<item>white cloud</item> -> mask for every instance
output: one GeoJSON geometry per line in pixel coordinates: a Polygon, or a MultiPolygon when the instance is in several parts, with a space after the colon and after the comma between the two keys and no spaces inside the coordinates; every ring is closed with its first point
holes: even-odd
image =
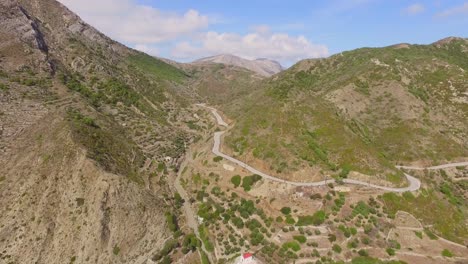
{"type": "MultiPolygon", "coordinates": [[[[280,28],[272,29],[266,25],[260,25],[250,28],[250,33],[243,35],[235,33],[220,33],[208,31],[208,27],[214,23],[219,23],[220,19],[216,17],[201,14],[196,10],[189,10],[183,13],[168,12],[146,5],[138,4],[136,0],[58,0],[80,16],[84,20],[112,38],[125,43],[136,49],[152,55],[165,55],[169,52],[172,57],[187,60],[224,53],[228,53],[252,59],[262,57],[275,59],[283,63],[288,64],[304,58],[328,56],[327,46],[314,44],[303,36],[294,36],[276,32],[280,28]]],[[[357,3],[366,2],[371,0],[352,0],[357,3]]]]}
{"type": "Polygon", "coordinates": [[[259,34],[269,34],[271,32],[271,28],[267,25],[258,25],[250,27],[250,30],[259,34]]]}
{"type": "Polygon", "coordinates": [[[425,11],[425,9],[424,5],[417,3],[415,3],[403,9],[403,13],[407,14],[408,15],[416,15],[421,13],[425,11]]]}
{"type": "Polygon", "coordinates": [[[452,16],[459,15],[464,15],[462,14],[468,15],[468,2],[466,2],[462,5],[450,8],[436,14],[436,17],[441,17],[439,18],[452,16]]]}
{"type": "Polygon", "coordinates": [[[183,14],[165,12],[149,6],[136,4],[135,0],[59,0],[73,11],[79,14],[86,21],[98,29],[111,37],[124,42],[146,44],[172,40],[182,36],[196,32],[207,27],[210,23],[208,16],[200,14],[197,10],[189,10],[183,14]]]}
{"type": "Polygon", "coordinates": [[[303,36],[291,36],[287,34],[279,33],[271,33],[266,26],[261,27],[255,27],[253,32],[245,35],[241,35],[233,33],[226,33],[208,32],[199,36],[198,42],[192,43],[186,41],[178,43],[171,52],[172,56],[177,58],[190,59],[212,55],[229,53],[249,59],[262,58],[269,58],[277,60],[287,64],[295,62],[301,59],[328,56],[328,50],[326,46],[314,44],[303,36]]]}

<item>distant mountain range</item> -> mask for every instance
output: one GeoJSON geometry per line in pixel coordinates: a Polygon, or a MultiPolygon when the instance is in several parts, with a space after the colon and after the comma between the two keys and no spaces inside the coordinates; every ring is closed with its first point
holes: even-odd
{"type": "Polygon", "coordinates": [[[281,64],[276,61],[263,58],[252,60],[245,59],[234,55],[228,54],[222,54],[220,55],[213,56],[200,59],[193,62],[194,64],[207,63],[219,63],[228,65],[232,65],[248,69],[257,73],[263,76],[267,76],[268,77],[280,72],[284,69],[281,64]]]}

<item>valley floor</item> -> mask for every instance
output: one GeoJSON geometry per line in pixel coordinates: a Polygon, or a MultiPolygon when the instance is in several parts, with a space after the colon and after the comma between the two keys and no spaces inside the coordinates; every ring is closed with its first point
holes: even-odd
{"type": "MultiPolygon", "coordinates": [[[[271,262],[273,259],[287,261],[283,263],[308,263],[323,258],[350,260],[359,253],[385,260],[403,260],[409,263],[432,263],[466,261],[468,252],[465,246],[432,234],[429,230],[433,226],[422,223],[420,219],[407,212],[399,211],[395,216],[391,216],[384,210],[385,202],[377,201],[372,197],[379,197],[385,192],[403,193],[409,191],[417,193],[426,191],[418,178],[406,174],[410,186],[401,188],[392,188],[350,179],[344,182],[351,186],[333,185],[334,180],[315,182],[292,182],[266,174],[247,164],[221,152],[221,137],[225,131],[215,131],[213,142],[210,135],[192,147],[187,153],[175,183],[175,187],[185,201],[184,208],[187,223],[203,243],[202,251],[208,255],[212,263],[214,259],[225,264],[240,259],[239,254],[247,252],[255,253],[257,263],[271,262]],[[329,216],[327,221],[303,226],[299,222],[307,218],[306,214],[326,211],[329,216]],[[255,190],[245,189],[244,182],[250,173],[260,175],[263,179],[257,184],[253,183],[255,190]],[[247,216],[242,213],[242,208],[251,202],[256,209],[247,216]],[[233,186],[233,179],[238,174],[242,175],[241,187],[233,186]],[[256,245],[255,238],[259,233],[264,235],[264,242],[256,245]],[[441,255],[442,248],[447,250],[454,256],[449,258],[441,255]],[[276,213],[289,206],[292,213],[276,213]],[[365,212],[360,216],[359,209],[362,205],[365,212]],[[220,223],[211,217],[223,219],[220,223]],[[298,242],[303,236],[306,242],[298,242]],[[240,216],[234,210],[240,210],[240,216]],[[298,247],[298,251],[289,247],[298,247]],[[245,191],[238,191],[242,187],[245,191]],[[261,232],[256,231],[258,226],[261,232]]],[[[225,129],[229,129],[229,125],[215,108],[198,105],[209,110],[216,120],[217,125],[225,129]]],[[[429,170],[435,170],[467,166],[468,162],[458,162],[425,168],[429,170]]],[[[404,170],[421,169],[414,167],[396,167],[404,170]]]]}

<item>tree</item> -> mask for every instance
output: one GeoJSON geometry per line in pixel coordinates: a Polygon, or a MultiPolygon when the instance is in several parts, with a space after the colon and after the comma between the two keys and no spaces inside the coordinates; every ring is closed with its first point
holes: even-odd
{"type": "Polygon", "coordinates": [[[341,254],[342,249],[338,244],[334,244],[332,247],[332,250],[339,254],[340,252],[341,254]]]}
{"type": "Polygon", "coordinates": [[[178,229],[177,219],[176,216],[169,212],[166,212],[165,215],[169,230],[173,231],[171,232],[176,232],[178,229]]]}
{"type": "Polygon", "coordinates": [[[301,235],[296,235],[298,236],[293,236],[293,239],[297,241],[302,244],[304,244],[306,241],[307,240],[305,236],[301,235]]]}
{"type": "Polygon", "coordinates": [[[326,218],[326,213],[322,210],[318,210],[320,211],[315,212],[313,216],[313,224],[317,226],[320,225],[324,223],[326,218]]]}
{"type": "Polygon", "coordinates": [[[236,189],[241,183],[241,176],[237,175],[236,175],[231,178],[231,182],[234,186],[236,189]]]}
{"type": "Polygon", "coordinates": [[[195,251],[197,247],[200,247],[201,243],[195,235],[195,234],[192,233],[185,236],[183,244],[184,248],[188,249],[187,250],[187,252],[190,251],[195,251]]]}
{"type": "Polygon", "coordinates": [[[255,183],[261,179],[261,176],[260,176],[256,174],[253,175],[244,177],[242,180],[242,186],[244,190],[245,191],[247,192],[251,190],[251,188],[255,183]]]}
{"type": "Polygon", "coordinates": [[[285,215],[289,215],[291,212],[291,208],[289,207],[282,207],[280,211],[285,215]]]}
{"type": "Polygon", "coordinates": [[[362,256],[367,257],[368,256],[368,252],[366,250],[362,249],[361,248],[358,252],[359,255],[362,256]]]}

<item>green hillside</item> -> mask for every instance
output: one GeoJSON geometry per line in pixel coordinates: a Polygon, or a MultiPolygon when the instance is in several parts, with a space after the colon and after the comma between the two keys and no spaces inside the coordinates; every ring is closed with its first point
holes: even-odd
{"type": "Polygon", "coordinates": [[[467,39],[450,39],[430,45],[399,45],[383,48],[364,48],[338,54],[326,59],[304,60],[287,70],[263,82],[257,97],[244,99],[242,108],[238,108],[239,100],[224,109],[238,122],[226,139],[228,147],[239,156],[248,156],[268,162],[272,171],[285,177],[290,173],[308,167],[318,168],[324,173],[338,174],[343,169],[342,177],[349,170],[378,176],[396,183],[401,180],[401,174],[394,169],[394,165],[400,163],[406,164],[423,160],[436,163],[468,155],[465,119],[468,113],[466,98],[468,71],[467,39]]]}

